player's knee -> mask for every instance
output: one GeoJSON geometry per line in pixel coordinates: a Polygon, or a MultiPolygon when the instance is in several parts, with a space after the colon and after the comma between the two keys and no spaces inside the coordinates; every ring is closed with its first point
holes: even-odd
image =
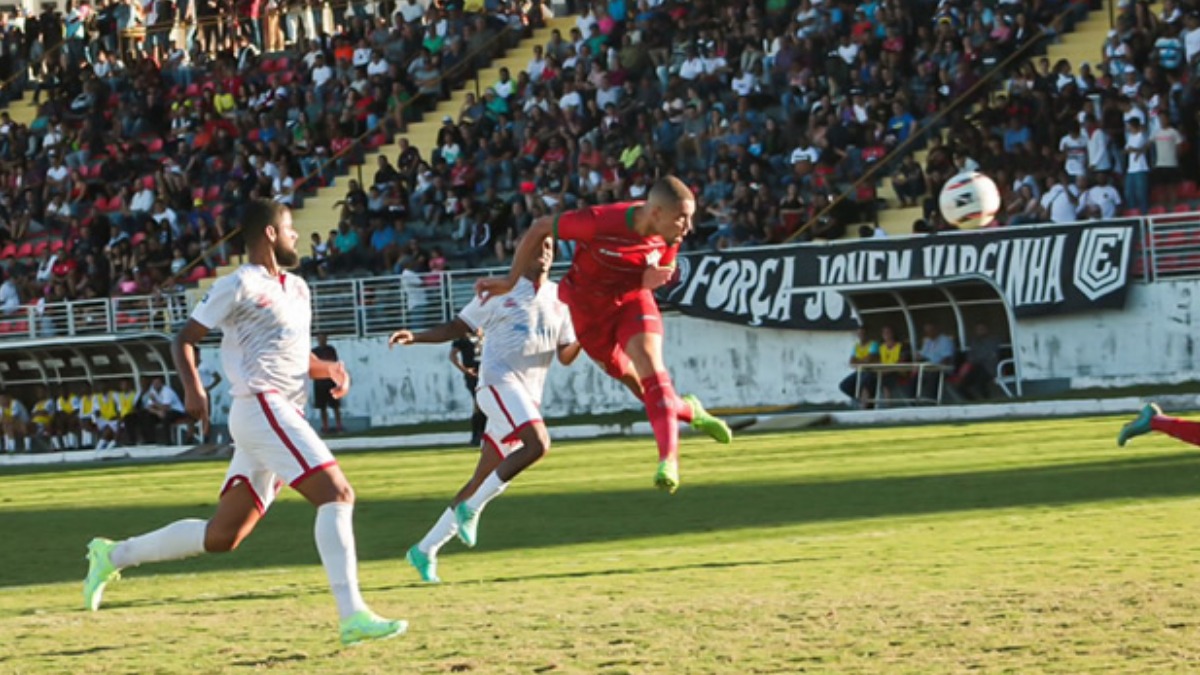
{"type": "Polygon", "coordinates": [[[333,486],[329,502],[352,504],[355,502],[355,494],[353,488],[345,481],[340,484],[333,486]]]}
{"type": "Polygon", "coordinates": [[[211,521],[206,529],[204,545],[207,552],[214,553],[230,552],[236,549],[244,538],[238,530],[216,526],[211,521]]]}
{"type": "Polygon", "coordinates": [[[531,461],[534,462],[541,460],[547,453],[549,449],[548,443],[544,444],[539,441],[538,442],[526,443],[525,446],[526,450],[531,461]]]}
{"type": "Polygon", "coordinates": [[[543,458],[548,452],[550,448],[551,442],[548,434],[544,428],[539,428],[522,440],[525,447],[532,461],[537,461],[543,458]]]}

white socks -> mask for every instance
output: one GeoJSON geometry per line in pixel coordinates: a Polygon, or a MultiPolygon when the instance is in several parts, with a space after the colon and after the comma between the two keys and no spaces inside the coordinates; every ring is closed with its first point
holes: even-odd
{"type": "Polygon", "coordinates": [[[436,556],[441,547],[457,534],[458,528],[457,520],[452,508],[447,508],[430,531],[417,545],[419,550],[430,556],[436,556]]]}
{"type": "Polygon", "coordinates": [[[187,558],[205,552],[204,541],[207,521],[196,519],[183,519],[175,522],[155,531],[119,542],[111,554],[111,561],[118,569],[147,563],[187,558]]]}
{"type": "Polygon", "coordinates": [[[357,562],[352,521],[353,503],[329,502],[318,507],[314,530],[315,540],[320,557],[327,573],[331,589],[336,601],[340,617],[343,621],[358,612],[368,610],[359,590],[357,575],[357,562]]]}
{"type": "MultiPolygon", "coordinates": [[[[340,618],[345,619],[360,611],[368,609],[359,592],[357,576],[357,563],[352,522],[353,504],[333,502],[321,505],[317,510],[314,531],[316,545],[338,607],[340,618]]],[[[156,531],[119,542],[111,554],[111,561],[118,569],[153,562],[182,559],[205,552],[204,543],[207,521],[196,519],[178,520],[156,531]]]]}
{"type": "Polygon", "coordinates": [[[483,482],[473,495],[465,501],[468,508],[477,513],[481,511],[490,501],[501,494],[506,488],[508,484],[500,479],[494,470],[483,482]]]}

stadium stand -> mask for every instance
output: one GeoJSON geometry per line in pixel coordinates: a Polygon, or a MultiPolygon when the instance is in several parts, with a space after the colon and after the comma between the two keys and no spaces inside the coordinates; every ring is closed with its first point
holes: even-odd
{"type": "MultiPolygon", "coordinates": [[[[824,212],[836,195],[910,136],[926,134],[935,145],[928,167],[891,160],[886,174],[903,168],[913,177],[905,201],[929,208],[951,159],[942,157],[960,146],[946,147],[927,121],[1008,56],[1044,53],[1049,41],[1081,24],[1084,39],[1096,31],[1084,3],[954,3],[904,5],[803,2],[746,5],[647,3],[621,20],[602,4],[578,17],[572,36],[537,45],[524,70],[514,70],[481,100],[464,101],[459,118],[443,119],[445,136],[419,175],[403,181],[408,203],[404,239],[433,240],[457,265],[474,265],[485,259],[503,261],[522,225],[538,215],[584,201],[637,197],[657,171],[674,171],[686,177],[701,198],[699,227],[688,247],[721,247],[780,242],[807,223],[806,238],[845,237],[853,224],[876,219],[877,197],[893,198],[870,184],[861,186],[835,210],[824,212]],[[511,119],[490,109],[494,104],[511,110],[511,119]]],[[[384,225],[367,218],[356,239],[363,247],[384,225]]],[[[344,195],[347,201],[370,202],[369,184],[344,195]]],[[[358,267],[365,256],[356,249],[355,261],[329,264],[335,270],[358,267]]],[[[1039,136],[1029,154],[1040,156],[1053,142],[1039,136]]],[[[335,233],[321,242],[339,258],[335,233]]],[[[392,260],[367,250],[365,259],[392,260]]],[[[378,237],[386,248],[391,234],[378,237]]]]}
{"type": "MultiPolygon", "coordinates": [[[[724,247],[784,241],[804,227],[803,239],[853,236],[855,223],[878,221],[883,232],[908,232],[919,215],[931,230],[940,226],[933,198],[948,171],[961,165],[995,173],[1006,197],[1006,222],[1050,219],[1040,200],[1051,190],[1049,166],[1064,166],[1059,144],[1072,113],[1091,102],[1118,155],[1123,132],[1109,127],[1125,75],[1112,79],[1113,59],[1096,59],[1101,77],[1070,83],[1058,55],[1088,53],[1084,47],[1050,44],[1078,29],[1075,44],[1090,44],[1107,19],[1087,2],[945,2],[929,3],[758,2],[735,6],[712,2],[600,2],[575,16],[549,20],[538,4],[466,3],[485,12],[474,16],[451,2],[421,12],[404,0],[382,19],[376,5],[352,5],[321,16],[289,8],[273,21],[260,16],[243,35],[229,29],[230,10],[200,18],[194,31],[148,15],[143,32],[106,2],[82,21],[100,40],[54,47],[53,31],[69,36],[78,17],[37,16],[37,40],[25,39],[6,21],[3,35],[26,46],[23,63],[5,65],[37,76],[27,96],[9,107],[4,206],[30,217],[5,218],[11,235],[0,254],[29,266],[62,235],[64,263],[83,267],[89,247],[67,247],[85,228],[91,251],[120,250],[117,261],[97,263],[87,285],[98,296],[129,289],[127,272],[143,293],[185,267],[184,282],[198,282],[228,260],[234,241],[186,267],[229,232],[238,201],[256,190],[293,203],[304,242],[319,242],[305,271],[315,275],[431,269],[431,258],[459,268],[504,259],[520,229],[538,215],[585,201],[638,196],[657,171],[678,171],[697,189],[701,217],[689,247],[724,247]],[[930,126],[929,120],[1007,57],[1019,51],[998,92],[965,103],[972,117],[930,126]],[[855,186],[855,179],[915,135],[928,142],[911,163],[891,158],[875,181],[855,186]],[[33,96],[46,97],[27,131],[15,116],[33,96]],[[306,40],[317,21],[335,31],[323,44],[306,40]],[[1024,59],[1048,48],[1052,70],[1024,59]],[[167,48],[168,36],[193,41],[193,51],[167,48]],[[500,46],[513,49],[482,72],[500,46]],[[891,176],[908,177],[901,196],[891,176]],[[337,177],[353,169],[353,183],[337,177]]],[[[1119,9],[1127,60],[1147,82],[1141,100],[1149,104],[1170,81],[1149,57],[1168,26],[1133,2],[1119,9]]],[[[1175,123],[1188,138],[1194,121],[1181,115],[1175,123]]],[[[66,298],[82,292],[68,284],[66,298]]]]}

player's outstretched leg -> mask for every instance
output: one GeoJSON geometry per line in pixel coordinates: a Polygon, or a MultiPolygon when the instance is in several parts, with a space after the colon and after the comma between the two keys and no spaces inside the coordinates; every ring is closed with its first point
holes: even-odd
{"type": "Polygon", "coordinates": [[[1132,438],[1149,433],[1153,430],[1153,420],[1158,416],[1162,415],[1161,409],[1155,404],[1147,404],[1142,409],[1134,420],[1124,425],[1120,431],[1117,439],[1118,445],[1123,447],[1132,438]]]}
{"type": "Polygon", "coordinates": [[[472,478],[460,490],[450,505],[441,515],[438,520],[425,536],[416,544],[409,548],[406,554],[406,561],[416,569],[422,580],[428,583],[439,583],[437,556],[441,548],[458,534],[459,527],[455,512],[456,506],[476,493],[480,486],[501,462],[502,454],[489,440],[483,440],[480,455],[472,478]]]}
{"type": "Polygon", "coordinates": [[[1123,427],[1118,437],[1118,444],[1123,446],[1130,439],[1147,433],[1151,431],[1157,431],[1192,445],[1200,446],[1200,422],[1187,420],[1166,416],[1156,404],[1148,404],[1142,409],[1137,418],[1123,427]]]}
{"type": "Polygon", "coordinates": [[[728,424],[719,418],[708,413],[696,396],[692,395],[685,395],[680,397],[683,403],[687,405],[691,413],[691,428],[706,434],[718,442],[724,444],[732,443],[733,434],[728,424]]]}
{"type": "Polygon", "coordinates": [[[510,452],[485,479],[475,493],[454,508],[458,526],[458,537],[467,546],[472,547],[476,544],[478,521],[480,514],[489,502],[503,493],[513,479],[523,471],[544,457],[550,446],[550,439],[544,423],[539,420],[521,428],[517,435],[522,447],[510,452]]]}
{"type": "Polygon", "coordinates": [[[370,610],[361,596],[357,575],[357,557],[352,520],[354,504],[353,490],[337,465],[333,464],[308,476],[295,487],[311,503],[318,507],[314,527],[314,536],[319,555],[326,572],[337,606],[340,619],[340,638],[343,645],[350,646],[366,641],[391,638],[407,632],[407,621],[383,619],[370,610]]]}
{"type": "Polygon", "coordinates": [[[96,537],[89,543],[87,556],[89,569],[83,585],[84,606],[87,610],[95,611],[100,607],[107,584],[120,578],[120,569],[146,563],[181,559],[205,553],[206,521],[195,519],[177,521],[150,533],[118,542],[96,537]]]}

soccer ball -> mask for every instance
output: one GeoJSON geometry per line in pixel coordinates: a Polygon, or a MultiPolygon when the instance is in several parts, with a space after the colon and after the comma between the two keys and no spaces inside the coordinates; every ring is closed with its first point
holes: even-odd
{"type": "Polygon", "coordinates": [[[982,174],[971,170],[957,174],[948,180],[942,189],[939,198],[939,208],[946,222],[962,229],[972,229],[987,226],[992,222],[1000,207],[1001,200],[999,192],[993,180],[982,174]]]}

